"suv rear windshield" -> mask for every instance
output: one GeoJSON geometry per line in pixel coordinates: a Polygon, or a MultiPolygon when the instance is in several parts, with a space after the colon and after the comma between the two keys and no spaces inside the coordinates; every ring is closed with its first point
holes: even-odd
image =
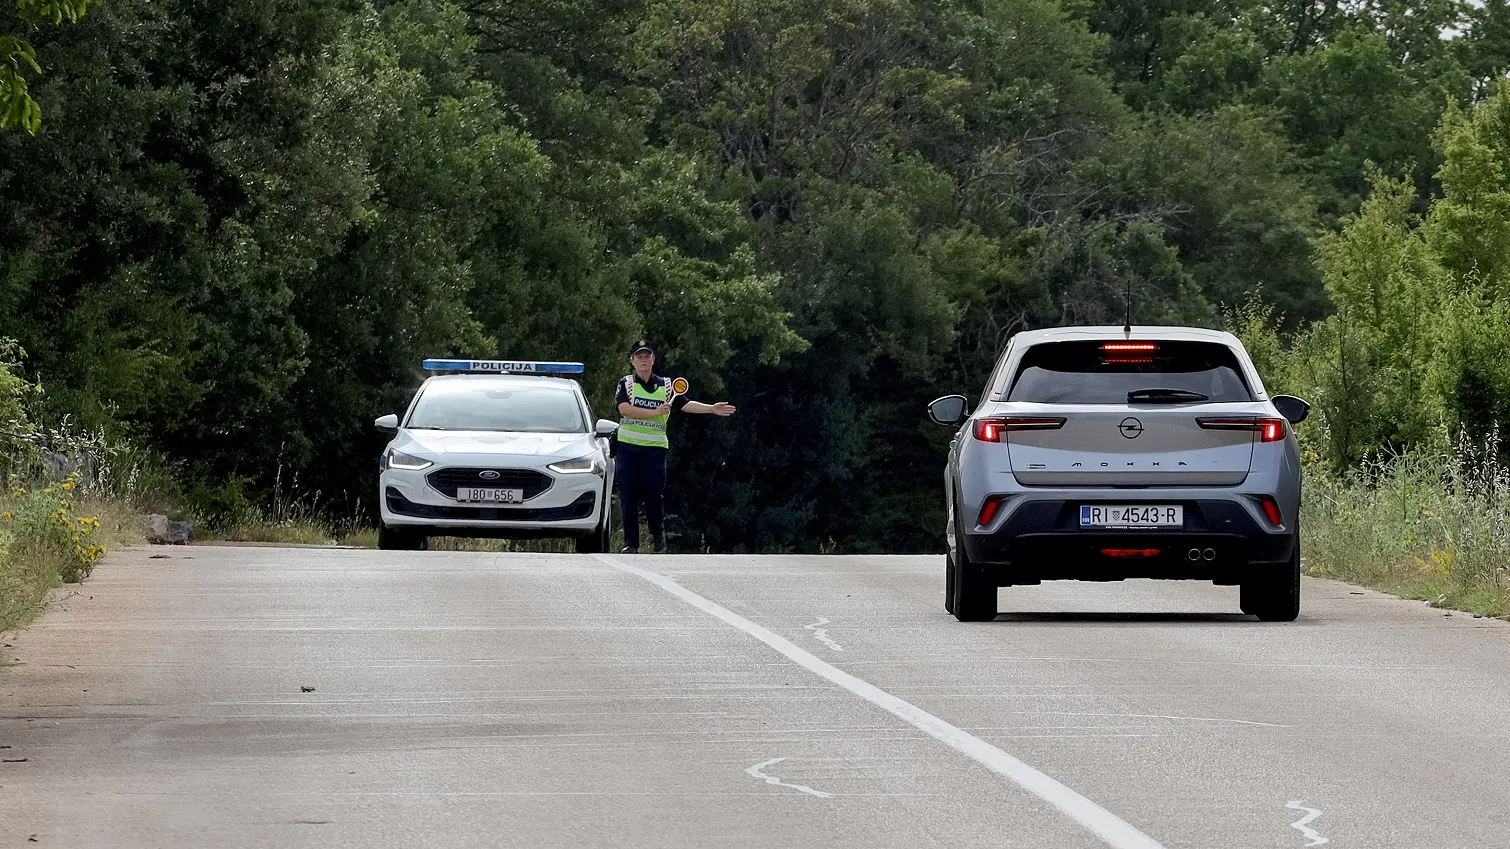
{"type": "Polygon", "coordinates": [[[1155,401],[1191,401],[1232,402],[1253,400],[1233,350],[1225,345],[1207,342],[1175,341],[1160,342],[1109,340],[1041,343],[1026,350],[1004,400],[1056,404],[1129,404],[1129,393],[1148,392],[1155,401]]]}

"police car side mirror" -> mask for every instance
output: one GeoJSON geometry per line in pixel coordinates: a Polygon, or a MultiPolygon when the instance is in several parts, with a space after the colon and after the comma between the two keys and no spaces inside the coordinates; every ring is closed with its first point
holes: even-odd
{"type": "Polygon", "coordinates": [[[398,428],[399,422],[397,415],[390,414],[377,418],[374,422],[375,427],[380,431],[389,432],[396,432],[398,428]]]}
{"type": "Polygon", "coordinates": [[[938,424],[949,426],[959,424],[965,417],[967,410],[968,402],[964,395],[951,395],[936,399],[927,406],[928,414],[931,420],[938,424]]]}
{"type": "Polygon", "coordinates": [[[1309,403],[1297,397],[1288,395],[1280,395],[1272,397],[1271,401],[1282,416],[1292,424],[1299,424],[1307,418],[1311,407],[1309,403]]]}
{"type": "Polygon", "coordinates": [[[595,432],[598,437],[608,438],[613,436],[616,432],[618,428],[618,424],[609,420],[603,419],[599,419],[596,423],[595,432]]]}

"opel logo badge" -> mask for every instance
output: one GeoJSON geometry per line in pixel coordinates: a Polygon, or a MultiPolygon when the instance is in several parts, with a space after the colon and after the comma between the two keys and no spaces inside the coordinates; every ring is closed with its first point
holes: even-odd
{"type": "Polygon", "coordinates": [[[491,481],[499,479],[501,475],[498,471],[492,470],[485,470],[479,473],[479,477],[484,480],[491,481]]]}
{"type": "Polygon", "coordinates": [[[1144,432],[1144,428],[1140,420],[1134,417],[1127,417],[1121,421],[1118,427],[1122,436],[1127,439],[1136,439],[1144,432]]]}

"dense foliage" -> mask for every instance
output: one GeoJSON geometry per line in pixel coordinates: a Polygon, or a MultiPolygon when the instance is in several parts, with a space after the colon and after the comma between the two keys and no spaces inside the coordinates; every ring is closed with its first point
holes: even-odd
{"type": "Polygon", "coordinates": [[[371,496],[380,437],[369,423],[404,402],[427,354],[582,359],[596,406],[605,413],[631,337],[656,338],[666,372],[688,376],[698,397],[737,402],[738,417],[676,423],[670,499],[678,545],[723,550],[938,550],[943,432],[925,426],[921,406],[939,393],[978,390],[1003,342],[1020,328],[1122,320],[1129,289],[1135,321],[1216,324],[1255,296],[1272,311],[1243,313],[1280,382],[1310,391],[1324,411],[1314,446],[1338,463],[1504,420],[1510,404],[1506,349],[1510,116],[1494,84],[1510,66],[1510,6],[1503,0],[1255,2],[1251,0],[358,0],[106,0],[65,26],[37,25],[34,0],[0,10],[0,33],[33,47],[42,71],[16,66],[43,118],[36,133],[0,130],[0,337],[18,340],[48,392],[37,416],[148,445],[180,462],[190,496],[211,507],[263,496],[292,475],[344,511],[371,496]]]}

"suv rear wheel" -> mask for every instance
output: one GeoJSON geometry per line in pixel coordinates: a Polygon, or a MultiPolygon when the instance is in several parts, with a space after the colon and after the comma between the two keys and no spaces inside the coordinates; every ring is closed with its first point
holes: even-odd
{"type": "Polygon", "coordinates": [[[1240,608],[1243,613],[1255,616],[1262,621],[1293,621],[1298,618],[1300,607],[1300,538],[1297,530],[1291,558],[1284,564],[1267,564],[1258,568],[1255,572],[1242,582],[1240,588],[1240,608]]]}
{"type": "Polygon", "coordinates": [[[985,566],[972,562],[966,552],[963,535],[956,524],[956,545],[946,562],[946,609],[953,614],[958,621],[992,621],[998,614],[998,587],[991,578],[985,566]]]}

